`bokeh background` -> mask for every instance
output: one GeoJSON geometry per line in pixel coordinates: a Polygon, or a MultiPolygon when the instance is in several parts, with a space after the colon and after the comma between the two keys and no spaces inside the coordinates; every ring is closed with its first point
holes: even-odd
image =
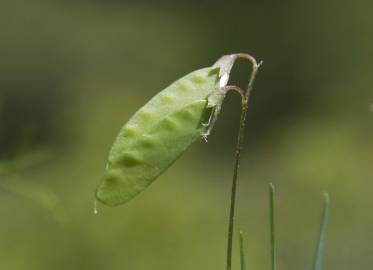
{"type": "MultiPolygon", "coordinates": [[[[372,207],[373,170],[373,78],[372,74],[373,42],[372,3],[364,0],[265,1],[145,1],[93,0],[89,1],[31,0],[2,0],[0,6],[0,255],[0,268],[9,270],[74,269],[104,270],[177,269],[224,269],[229,194],[240,107],[238,95],[230,94],[225,101],[222,115],[207,143],[198,142],[145,192],[126,205],[112,209],[98,204],[98,215],[93,215],[94,191],[104,169],[109,149],[119,129],[139,107],[174,80],[193,70],[210,65],[222,55],[235,52],[247,52],[264,61],[259,73],[250,104],[246,138],[240,174],[237,224],[245,233],[249,269],[269,269],[268,182],[276,184],[276,226],[278,241],[278,261],[280,269],[311,269],[321,213],[323,190],[330,193],[332,203],[325,258],[325,269],[372,269],[373,214],[372,207]]],[[[238,62],[233,71],[232,83],[246,86],[250,69],[246,63],[238,62]]],[[[239,267],[236,247],[234,269],[239,267]]]]}

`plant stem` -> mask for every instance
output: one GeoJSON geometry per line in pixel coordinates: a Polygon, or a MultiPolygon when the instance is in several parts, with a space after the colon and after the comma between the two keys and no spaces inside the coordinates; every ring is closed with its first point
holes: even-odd
{"type": "Polygon", "coordinates": [[[323,256],[325,248],[326,228],[327,227],[329,212],[329,206],[330,202],[329,195],[330,194],[326,193],[324,195],[324,201],[323,212],[320,226],[320,230],[319,237],[316,250],[313,269],[316,270],[322,270],[322,266],[323,256]]]}
{"type": "Polygon", "coordinates": [[[233,235],[234,228],[235,210],[236,198],[238,173],[241,154],[243,147],[245,131],[245,122],[248,108],[248,104],[249,98],[255,79],[257,71],[260,65],[256,61],[253,57],[247,54],[242,54],[240,53],[235,55],[236,58],[242,58],[250,61],[252,65],[252,70],[247,90],[242,100],[242,107],[240,119],[239,129],[236,147],[235,155],[235,159],[232,183],[230,203],[229,221],[228,232],[227,257],[227,262],[226,269],[231,270],[232,266],[232,257],[233,235]]]}
{"type": "Polygon", "coordinates": [[[244,239],[243,232],[241,231],[239,231],[240,248],[240,258],[241,270],[247,270],[246,262],[245,257],[244,243],[244,239]]]}
{"type": "Polygon", "coordinates": [[[272,270],[276,270],[277,269],[276,264],[276,251],[275,232],[275,206],[274,198],[275,194],[275,188],[274,186],[271,182],[269,185],[269,192],[270,212],[270,238],[271,258],[271,268],[272,270]]]}

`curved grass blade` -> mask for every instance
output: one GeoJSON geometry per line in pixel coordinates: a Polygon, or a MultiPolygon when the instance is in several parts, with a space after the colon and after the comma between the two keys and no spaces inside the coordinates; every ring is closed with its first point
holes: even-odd
{"type": "Polygon", "coordinates": [[[328,221],[329,211],[330,200],[329,195],[328,193],[324,193],[324,201],[323,212],[321,221],[320,226],[320,230],[319,237],[316,249],[313,269],[316,270],[322,270],[322,265],[324,252],[325,248],[326,230],[328,221]]]}

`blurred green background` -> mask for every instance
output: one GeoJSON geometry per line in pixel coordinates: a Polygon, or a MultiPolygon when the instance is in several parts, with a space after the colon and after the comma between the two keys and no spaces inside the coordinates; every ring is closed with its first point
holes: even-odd
{"type": "MultiPolygon", "coordinates": [[[[89,1],[33,0],[2,0],[0,6],[0,174],[0,268],[9,270],[72,269],[109,270],[130,269],[224,269],[229,194],[240,107],[238,95],[232,94],[227,97],[221,117],[207,143],[198,142],[146,191],[125,206],[110,208],[98,205],[99,215],[93,215],[94,190],[104,169],[109,149],[119,129],[137,109],[159,91],[181,76],[199,68],[212,65],[222,54],[246,51],[264,62],[258,76],[250,104],[246,139],[240,174],[237,225],[245,231],[249,269],[269,269],[268,197],[267,184],[272,181],[277,187],[276,199],[279,264],[280,269],[310,269],[317,236],[322,203],[322,191],[329,191],[332,202],[324,269],[370,269],[373,264],[372,252],[373,230],[372,192],[373,182],[373,111],[372,71],[373,43],[372,2],[360,0],[270,1],[145,1],[93,0],[89,1]]],[[[246,63],[240,61],[234,68],[232,82],[245,87],[250,69],[246,63]]],[[[238,269],[236,251],[234,268],[238,269]]]]}

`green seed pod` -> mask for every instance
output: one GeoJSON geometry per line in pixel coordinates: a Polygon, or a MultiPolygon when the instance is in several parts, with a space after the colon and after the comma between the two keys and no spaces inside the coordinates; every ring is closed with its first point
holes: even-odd
{"type": "MultiPolygon", "coordinates": [[[[136,112],[120,131],[111,149],[106,169],[102,180],[97,189],[96,194],[97,199],[107,205],[114,206],[127,202],[147,187],[175,161],[188,147],[192,143],[201,136],[207,137],[215,121],[225,95],[222,89],[228,81],[228,77],[233,61],[222,61],[224,65],[219,65],[219,61],[213,67],[205,68],[193,72],[178,80],[152,98],[149,102],[136,112]],[[220,74],[223,69],[225,74],[220,74]]],[[[224,56],[229,59],[233,56],[224,56]]]]}

